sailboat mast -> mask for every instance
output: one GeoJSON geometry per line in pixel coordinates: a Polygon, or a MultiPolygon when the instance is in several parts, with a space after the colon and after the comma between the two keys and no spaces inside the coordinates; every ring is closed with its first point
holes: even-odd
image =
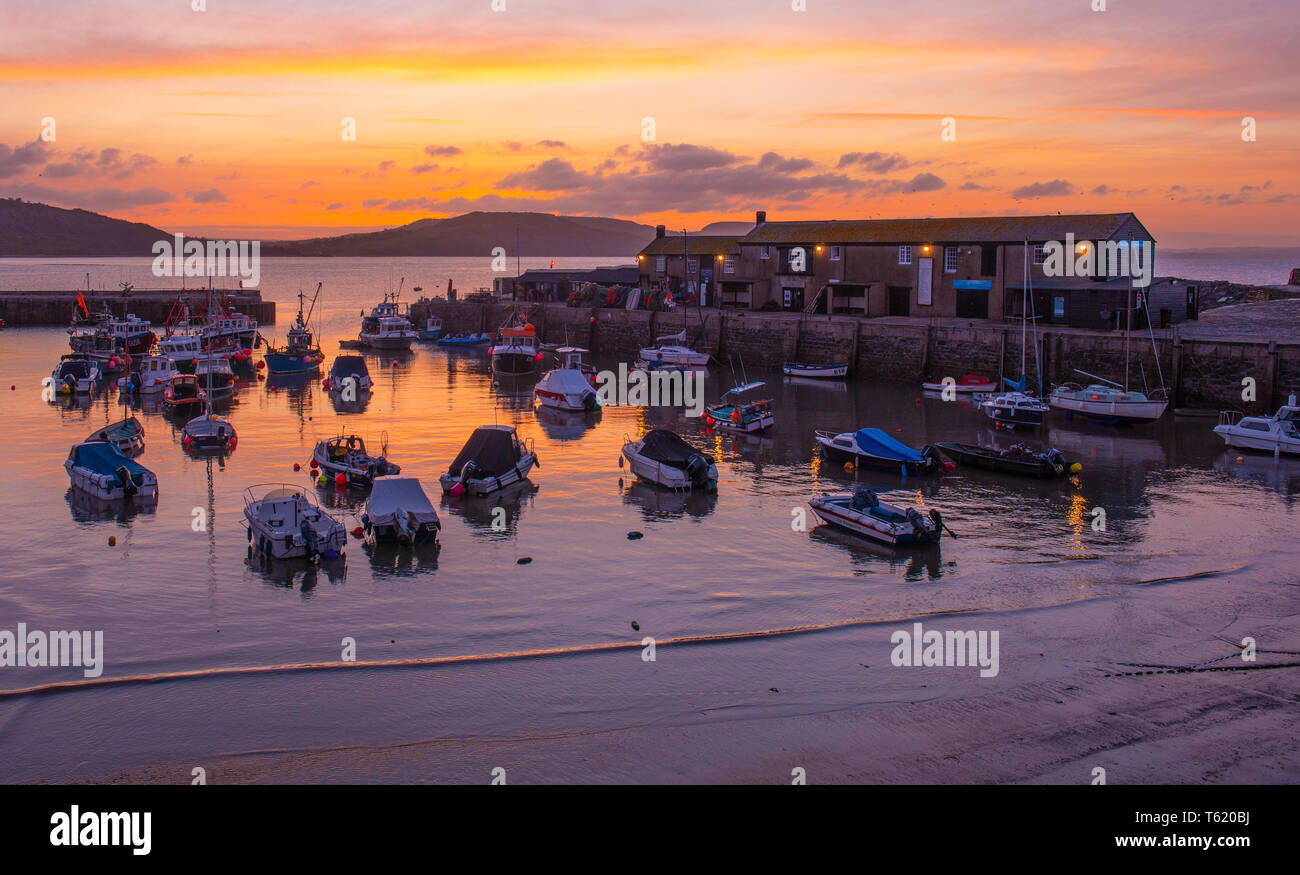
{"type": "Polygon", "coordinates": [[[1128,272],[1127,297],[1126,311],[1127,315],[1127,326],[1125,332],[1125,359],[1124,392],[1129,392],[1130,348],[1130,336],[1132,325],[1132,310],[1133,306],[1132,295],[1132,240],[1131,236],[1127,240],[1130,268],[1128,272]]]}
{"type": "Polygon", "coordinates": [[[1025,239],[1023,252],[1022,287],[1022,319],[1021,370],[1020,379],[1024,381],[1026,374],[1026,339],[1028,304],[1028,241],[1025,239]]]}

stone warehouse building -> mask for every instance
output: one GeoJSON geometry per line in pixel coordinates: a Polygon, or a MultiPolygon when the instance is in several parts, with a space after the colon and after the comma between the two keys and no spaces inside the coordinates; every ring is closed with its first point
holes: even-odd
{"type": "MultiPolygon", "coordinates": [[[[706,283],[706,304],[744,309],[853,314],[868,316],[931,316],[998,320],[1021,317],[1025,270],[1030,277],[1032,315],[1041,323],[1100,328],[1115,327],[1126,313],[1127,279],[1083,276],[1047,276],[1048,242],[1074,239],[1076,257],[1097,244],[1142,247],[1154,276],[1154,239],[1133,213],[889,220],[768,222],[764,211],[758,211],[753,229],[742,237],[688,237],[659,235],[638,257],[642,287],[679,287],[684,246],[687,282],[706,283]],[[710,275],[701,274],[710,258],[715,268],[710,275]]],[[[1138,312],[1134,325],[1146,323],[1138,312]]]]}

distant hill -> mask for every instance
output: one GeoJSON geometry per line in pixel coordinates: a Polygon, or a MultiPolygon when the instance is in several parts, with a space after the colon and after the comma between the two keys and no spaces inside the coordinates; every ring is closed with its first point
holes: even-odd
{"type": "Polygon", "coordinates": [[[711,236],[727,236],[731,235],[742,236],[754,229],[754,224],[750,222],[721,221],[711,223],[695,233],[711,236]]]}
{"type": "Polygon", "coordinates": [[[63,209],[43,204],[0,198],[0,257],[29,256],[151,256],[154,241],[172,238],[171,234],[145,224],[116,219],[80,209],[63,209]]]}
{"type": "Polygon", "coordinates": [[[490,256],[496,247],[502,247],[509,256],[633,256],[654,238],[653,227],[625,220],[599,217],[561,216],[542,213],[477,211],[446,219],[423,219],[392,229],[294,241],[264,241],[261,251],[264,256],[490,256]]]}

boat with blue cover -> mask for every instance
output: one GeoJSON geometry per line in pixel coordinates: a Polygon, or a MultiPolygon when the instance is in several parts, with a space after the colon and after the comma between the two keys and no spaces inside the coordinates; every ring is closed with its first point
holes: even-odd
{"type": "Polygon", "coordinates": [[[911,475],[937,474],[947,469],[938,450],[930,444],[920,450],[907,446],[878,428],[863,428],[855,432],[835,433],[822,430],[816,431],[816,438],[821,447],[822,455],[825,460],[839,464],[850,463],[856,466],[866,466],[901,471],[911,475]]]}
{"type": "Polygon", "coordinates": [[[490,335],[486,333],[479,333],[467,335],[447,336],[439,337],[435,342],[441,346],[481,346],[490,343],[491,339],[490,335]]]}
{"type": "Polygon", "coordinates": [[[72,486],[98,498],[113,501],[157,498],[158,482],[153,472],[129,458],[110,441],[92,441],[75,445],[71,449],[64,466],[69,475],[72,486]]]}

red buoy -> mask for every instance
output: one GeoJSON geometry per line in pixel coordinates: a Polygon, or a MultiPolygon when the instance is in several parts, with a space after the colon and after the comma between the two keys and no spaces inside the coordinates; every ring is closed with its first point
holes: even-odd
{"type": "Polygon", "coordinates": [[[347,477],[344,473],[340,472],[335,477],[335,481],[336,485],[341,486],[347,485],[347,477]]]}

